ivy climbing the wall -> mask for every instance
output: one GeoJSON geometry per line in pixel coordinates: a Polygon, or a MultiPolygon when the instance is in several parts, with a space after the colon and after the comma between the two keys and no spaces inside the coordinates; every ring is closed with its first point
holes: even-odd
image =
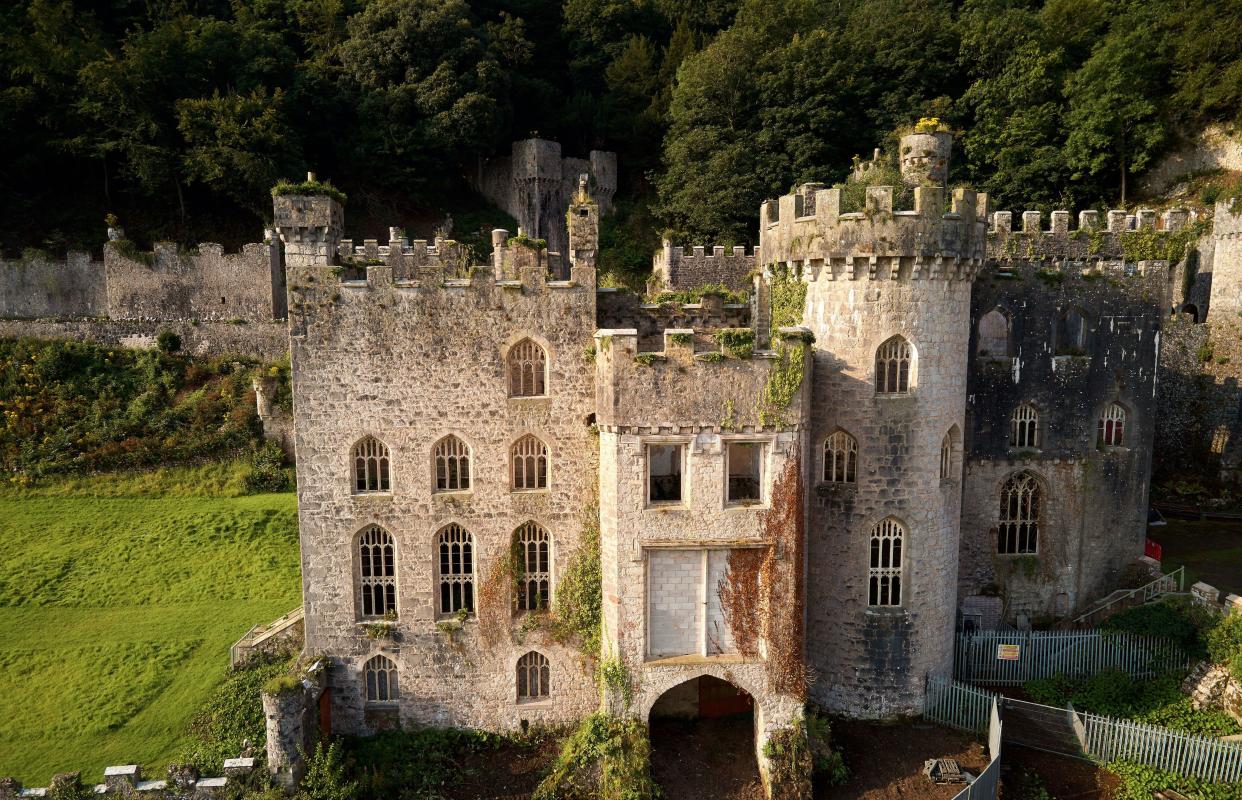
{"type": "Polygon", "coordinates": [[[774,338],[781,327],[797,326],[802,324],[808,286],[785,264],[774,264],[769,268],[770,276],[771,309],[770,332],[774,338]]]}

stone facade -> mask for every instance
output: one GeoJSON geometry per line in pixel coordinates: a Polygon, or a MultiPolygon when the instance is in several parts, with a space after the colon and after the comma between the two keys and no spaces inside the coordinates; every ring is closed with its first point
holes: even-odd
{"type": "Polygon", "coordinates": [[[751,277],[756,267],[756,252],[747,253],[745,247],[735,246],[729,252],[722,246],[713,246],[709,254],[703,246],[695,246],[688,255],[683,247],[675,247],[669,240],[664,240],[661,250],[652,257],[652,288],[675,290],[693,289],[707,285],[722,285],[731,291],[748,291],[751,285],[751,277]]]}
{"type": "Polygon", "coordinates": [[[341,243],[341,208],[326,197],[277,197],[275,214],[288,268],[307,647],[328,654],[334,730],[363,732],[401,721],[512,730],[526,722],[569,722],[595,708],[646,718],[658,704],[683,714],[698,707],[695,686],[726,680],[754,700],[756,750],[796,718],[807,695],[837,713],[884,718],[920,711],[926,675],[949,673],[958,607],[977,625],[1068,615],[1111,589],[1141,554],[1155,418],[1161,328],[1196,282],[1193,266],[1154,259],[1193,221],[1185,211],[1082,213],[1074,230],[1068,212],[1053,212],[1047,231],[1038,212],[990,214],[985,195],[927,185],[948,171],[948,136],[936,135],[911,142],[902,169],[914,189],[914,209],[895,212],[890,187],[869,187],[863,211],[842,213],[840,190],[809,184],[760,208],[760,243],[754,255],[737,254],[719,281],[750,289],[749,305],[727,305],[708,294],[701,303],[653,305],[593,284],[600,204],[584,182],[568,205],[564,259],[494,231],[492,263],[464,269],[444,243],[341,243]],[[551,534],[551,595],[597,504],[602,577],[603,662],[615,668],[601,700],[581,656],[488,592],[519,527],[532,520],[551,534]],[[360,601],[359,534],[375,524],[394,537],[396,614],[378,636],[360,601]],[[435,536],[451,524],[472,533],[478,612],[446,616],[438,598],[435,536]],[[1022,548],[1000,547],[1002,490],[1016,474],[1038,493],[1022,548]],[[373,494],[352,491],[352,448],[369,435],[388,447],[392,484],[373,494]],[[437,491],[432,448],[452,433],[471,453],[470,491],[437,491]],[[509,448],[528,433],[547,445],[547,488],[515,488],[509,448]],[[514,396],[508,356],[537,346],[546,358],[546,384],[532,397],[514,396]],[[532,703],[519,698],[514,668],[532,650],[548,660],[552,693],[532,703]],[[368,703],[363,666],[379,653],[396,665],[400,699],[368,703]],[[1023,403],[1038,411],[1037,438],[1013,442],[1014,412],[1023,403]]]}

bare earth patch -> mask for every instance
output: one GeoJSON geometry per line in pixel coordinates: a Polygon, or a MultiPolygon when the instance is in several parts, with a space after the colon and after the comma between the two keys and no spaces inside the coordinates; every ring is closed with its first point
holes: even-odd
{"type": "Polygon", "coordinates": [[[816,787],[815,798],[822,800],[951,800],[963,786],[938,786],[921,774],[925,760],[932,758],[955,758],[963,769],[977,775],[988,763],[987,751],[980,743],[961,733],[929,724],[885,724],[855,721],[834,721],[832,725],[833,747],[842,751],[851,776],[845,784],[833,787],[816,787]]]}
{"type": "Polygon", "coordinates": [[[753,742],[753,720],[749,715],[695,720],[651,719],[652,773],[655,782],[662,788],[664,800],[763,800],[764,794],[759,778],[753,742]]]}

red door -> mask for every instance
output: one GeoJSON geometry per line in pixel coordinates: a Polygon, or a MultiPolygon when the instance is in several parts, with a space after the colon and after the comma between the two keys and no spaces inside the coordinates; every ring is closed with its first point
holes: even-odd
{"type": "Polygon", "coordinates": [[[727,682],[707,676],[698,679],[699,691],[699,715],[703,718],[721,717],[751,712],[753,708],[753,700],[749,694],[727,682]]]}
{"type": "Polygon", "coordinates": [[[318,701],[319,723],[320,737],[324,739],[331,736],[331,688],[326,688],[321,694],[318,701]]]}

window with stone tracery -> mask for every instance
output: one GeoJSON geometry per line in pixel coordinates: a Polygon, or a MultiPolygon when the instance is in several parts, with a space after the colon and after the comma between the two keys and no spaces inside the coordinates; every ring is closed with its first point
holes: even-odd
{"type": "Polygon", "coordinates": [[[517,529],[515,536],[516,554],[519,568],[517,594],[517,608],[521,611],[536,611],[549,609],[550,603],[551,575],[551,538],[547,531],[533,521],[524,524],[517,529]]]}
{"type": "Polygon", "coordinates": [[[435,447],[433,457],[437,492],[468,491],[471,487],[470,460],[470,451],[466,444],[456,436],[450,435],[440,440],[435,447]]]}
{"type": "Polygon", "coordinates": [[[875,363],[877,393],[890,395],[908,393],[911,385],[911,375],[914,357],[913,349],[909,342],[900,336],[894,336],[885,342],[877,349],[875,363]]]}
{"type": "Polygon", "coordinates": [[[548,485],[548,453],[546,445],[536,437],[528,434],[513,444],[511,451],[511,489],[518,491],[546,489],[548,485]]]}
{"type": "Polygon", "coordinates": [[[379,526],[370,525],[360,533],[358,541],[359,571],[359,610],[362,617],[383,617],[390,612],[396,613],[396,562],[395,543],[391,534],[379,526]]]}
{"type": "Polygon", "coordinates": [[[526,701],[534,701],[546,699],[550,696],[550,665],[548,659],[543,655],[535,651],[531,651],[521,657],[517,663],[517,698],[519,702],[526,701]]]}
{"type": "Polygon", "coordinates": [[[1039,448],[1039,431],[1038,427],[1039,417],[1037,410],[1031,404],[1021,404],[1015,410],[1011,419],[1011,427],[1010,446],[1020,448],[1039,448]]]}
{"type": "Polygon", "coordinates": [[[445,616],[455,614],[463,610],[467,613],[475,613],[474,581],[475,573],[475,557],[473,535],[455,523],[445,526],[437,535],[437,549],[438,615],[445,616]]]}
{"type": "Polygon", "coordinates": [[[1121,447],[1124,443],[1124,431],[1126,420],[1126,411],[1120,404],[1114,402],[1108,406],[1098,420],[1097,431],[1098,445],[1105,447],[1121,447]]]}
{"type": "Polygon", "coordinates": [[[1042,488],[1037,478],[1030,473],[1022,472],[1009,477],[1001,491],[997,552],[1001,554],[1034,554],[1038,552],[1038,541],[1042,500],[1042,488]]]}
{"type": "Polygon", "coordinates": [[[399,700],[398,677],[396,664],[389,658],[381,654],[377,654],[367,661],[364,668],[364,673],[366,688],[366,699],[367,703],[380,704],[395,703],[399,700]]]}
{"type": "Polygon", "coordinates": [[[355,445],[353,451],[353,493],[386,493],[391,491],[390,476],[390,459],[388,447],[373,436],[367,436],[355,445]]]}
{"type": "Polygon", "coordinates": [[[858,445],[854,437],[844,431],[839,430],[832,433],[825,441],[824,446],[823,481],[833,483],[857,483],[858,445]]]}
{"type": "Polygon", "coordinates": [[[511,397],[533,397],[546,395],[546,354],[542,347],[530,339],[523,339],[510,349],[507,356],[509,381],[509,393],[511,397]]]}
{"type": "Polygon", "coordinates": [[[888,518],[878,523],[872,530],[870,541],[870,555],[868,605],[875,607],[894,607],[902,605],[902,576],[904,529],[902,525],[894,519],[888,518]]]}

